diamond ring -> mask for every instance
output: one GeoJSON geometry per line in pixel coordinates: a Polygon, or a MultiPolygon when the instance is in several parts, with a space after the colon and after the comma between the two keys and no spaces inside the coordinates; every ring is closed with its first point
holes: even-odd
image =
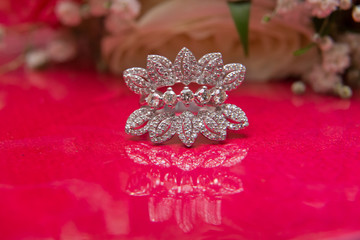
{"type": "Polygon", "coordinates": [[[238,130],[248,126],[248,120],[244,112],[236,105],[224,103],[228,96],[226,92],[237,88],[244,80],[246,68],[240,63],[224,64],[220,53],[210,53],[205,55],[197,62],[195,57],[187,48],[183,48],[178,54],[173,63],[165,57],[157,55],[149,55],[147,59],[147,69],[135,67],[125,70],[123,74],[125,82],[130,89],[141,96],[140,101],[141,107],[133,112],[129,117],[126,123],[125,130],[127,134],[138,136],[149,132],[150,140],[154,143],[161,143],[167,141],[176,134],[185,145],[189,147],[194,143],[199,133],[209,139],[219,141],[226,139],[227,129],[238,130]],[[171,88],[178,83],[185,85],[178,94],[171,88]],[[187,86],[191,83],[201,85],[195,93],[187,86]],[[158,90],[167,87],[164,93],[158,90]]]}

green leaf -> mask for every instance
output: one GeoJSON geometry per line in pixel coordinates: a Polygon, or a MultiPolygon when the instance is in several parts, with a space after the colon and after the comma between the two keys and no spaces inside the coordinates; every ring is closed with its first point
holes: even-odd
{"type": "Polygon", "coordinates": [[[237,1],[235,2],[228,2],[228,5],[236,27],[242,43],[245,55],[246,56],[248,56],[249,52],[249,42],[248,38],[249,26],[250,8],[251,4],[249,1],[237,1]]]}
{"type": "Polygon", "coordinates": [[[299,56],[304,54],[308,51],[315,46],[317,45],[315,43],[311,43],[306,46],[302,48],[297,50],[293,53],[295,57],[296,56],[299,56]]]}

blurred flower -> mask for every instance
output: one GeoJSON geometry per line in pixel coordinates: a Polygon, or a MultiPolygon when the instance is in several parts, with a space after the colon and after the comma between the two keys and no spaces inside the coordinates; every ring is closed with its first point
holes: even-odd
{"type": "Polygon", "coordinates": [[[333,91],[335,86],[340,83],[341,83],[342,80],[340,76],[334,73],[325,71],[322,67],[322,66],[318,65],[313,68],[309,73],[304,76],[305,80],[310,84],[315,92],[326,93],[333,91]]]}
{"type": "Polygon", "coordinates": [[[48,53],[45,50],[41,49],[36,49],[38,50],[33,50],[28,52],[25,56],[25,61],[26,67],[28,67],[30,69],[38,69],[43,67],[48,63],[49,59],[48,53]]]}
{"type": "Polygon", "coordinates": [[[89,0],[90,11],[91,15],[98,17],[98,16],[102,16],[106,14],[107,14],[109,7],[108,7],[110,0],[89,0]]]}
{"type": "Polygon", "coordinates": [[[106,30],[113,34],[122,34],[126,32],[128,30],[135,26],[135,22],[130,20],[124,19],[116,14],[111,13],[111,14],[108,15],[105,20],[105,26],[106,30]]]}
{"type": "Polygon", "coordinates": [[[299,1],[297,0],[277,0],[277,2],[275,10],[276,14],[283,14],[288,13],[288,12],[293,10],[299,5],[299,1]]]}
{"type": "Polygon", "coordinates": [[[141,7],[140,3],[136,0],[112,0],[111,6],[110,9],[113,14],[117,14],[120,17],[128,20],[136,18],[139,14],[141,9],[141,7]]]}
{"type": "Polygon", "coordinates": [[[124,69],[135,66],[144,66],[146,62],[146,56],[154,53],[165,56],[172,60],[183,46],[187,47],[198,57],[210,52],[218,51],[222,53],[225,62],[241,62],[246,66],[248,79],[264,81],[271,79],[277,79],[291,75],[299,75],[311,68],[314,63],[318,61],[318,52],[310,50],[307,54],[297,57],[293,56],[294,51],[306,45],[311,39],[313,31],[307,17],[299,15],[298,21],[292,22],[274,18],[269,24],[261,24],[261,18],[275,7],[275,1],[254,0],[252,5],[250,27],[250,56],[245,58],[241,44],[226,2],[221,0],[175,0],[158,3],[143,14],[137,22],[137,27],[126,36],[120,33],[106,37],[103,41],[103,55],[107,59],[110,69],[115,73],[121,74],[124,69]]]}
{"type": "Polygon", "coordinates": [[[46,50],[50,59],[56,62],[64,62],[69,60],[75,57],[77,52],[76,43],[73,39],[69,38],[63,38],[59,39],[56,39],[50,42],[48,45],[46,50]]]}
{"type": "Polygon", "coordinates": [[[61,23],[68,26],[76,26],[80,24],[81,22],[81,11],[80,6],[78,3],[71,1],[66,0],[64,1],[59,1],[57,4],[55,9],[56,15],[61,23]]]}
{"type": "Polygon", "coordinates": [[[333,73],[343,73],[350,65],[350,49],[348,45],[343,43],[335,43],[328,51],[324,51],[323,54],[323,61],[322,65],[325,71],[327,71],[333,73]]]}
{"type": "Polygon", "coordinates": [[[334,43],[333,39],[329,36],[325,36],[323,37],[318,39],[318,42],[319,46],[322,51],[327,51],[331,49],[333,47],[334,43]]]}
{"type": "Polygon", "coordinates": [[[328,16],[335,10],[336,10],[339,5],[339,0],[306,0],[307,5],[308,5],[312,12],[312,15],[319,18],[324,18],[328,16]]]}

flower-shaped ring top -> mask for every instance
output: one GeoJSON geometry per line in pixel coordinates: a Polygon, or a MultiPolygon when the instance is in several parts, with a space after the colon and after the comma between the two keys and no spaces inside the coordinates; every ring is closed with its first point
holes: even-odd
{"type": "Polygon", "coordinates": [[[234,104],[223,104],[227,98],[226,92],[238,87],[244,79],[246,68],[241,64],[235,63],[224,65],[221,53],[210,53],[205,55],[198,61],[187,48],[183,48],[179,53],[173,63],[163,56],[149,55],[147,61],[147,69],[139,68],[131,68],[124,71],[124,78],[127,85],[134,92],[141,95],[145,105],[131,114],[128,119],[125,127],[126,133],[137,136],[149,132],[150,140],[155,143],[160,143],[169,140],[176,132],[185,146],[192,146],[199,132],[211,140],[224,140],[226,136],[226,129],[238,130],[248,126],[248,120],[244,112],[234,104]],[[177,83],[183,83],[185,86],[177,95],[171,87],[177,83]],[[191,83],[196,83],[202,86],[194,93],[186,86],[191,83]],[[168,86],[166,92],[162,93],[157,88],[168,86]]]}

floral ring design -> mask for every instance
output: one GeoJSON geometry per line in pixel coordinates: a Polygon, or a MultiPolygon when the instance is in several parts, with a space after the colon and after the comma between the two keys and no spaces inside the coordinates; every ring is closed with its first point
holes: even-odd
{"type": "Polygon", "coordinates": [[[249,123],[245,113],[236,105],[224,103],[228,96],[226,92],[237,88],[244,80],[246,68],[242,64],[234,63],[224,65],[221,53],[210,53],[205,55],[197,62],[195,57],[187,48],[183,48],[178,54],[173,63],[163,56],[149,55],[147,59],[147,69],[139,68],[131,68],[124,71],[124,79],[128,87],[136,93],[141,95],[141,101],[142,106],[131,114],[126,122],[125,131],[131,135],[138,136],[149,132],[150,140],[154,143],[161,143],[167,141],[176,134],[185,145],[189,147],[194,143],[199,133],[211,140],[221,141],[226,139],[227,129],[238,130],[247,127],[249,123]],[[172,88],[177,82],[186,85],[180,93],[176,94],[172,88]],[[196,83],[201,86],[195,93],[188,87],[189,83],[196,83]],[[168,87],[164,93],[158,91],[162,87],[168,87]]]}

